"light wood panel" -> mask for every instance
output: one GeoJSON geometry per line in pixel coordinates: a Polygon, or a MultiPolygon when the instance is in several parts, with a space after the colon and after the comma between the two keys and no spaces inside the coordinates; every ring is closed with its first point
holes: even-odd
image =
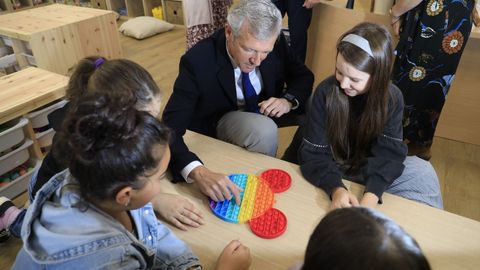
{"type": "Polygon", "coordinates": [[[455,78],[451,86],[447,97],[446,102],[440,117],[435,136],[441,137],[449,139],[473,144],[480,145],[480,75],[480,36],[477,29],[476,34],[472,34],[463,52],[455,78]]]}
{"type": "Polygon", "coordinates": [[[306,65],[311,69],[315,76],[315,86],[327,77],[334,73],[336,50],[336,44],[339,36],[360,22],[366,21],[375,22],[388,25],[389,18],[383,15],[379,15],[368,12],[347,9],[332,5],[320,3],[314,9],[311,24],[309,30],[307,50],[306,65]]]}
{"type": "Polygon", "coordinates": [[[435,136],[432,148],[432,157],[431,162],[435,169],[440,180],[444,202],[444,208],[451,212],[474,219],[480,220],[480,146],[450,140],[435,136]]]}
{"type": "Polygon", "coordinates": [[[33,110],[63,97],[65,93],[66,86],[68,82],[68,77],[50,72],[40,69],[31,67],[6,76],[0,77],[0,124],[23,115],[33,110]]]}

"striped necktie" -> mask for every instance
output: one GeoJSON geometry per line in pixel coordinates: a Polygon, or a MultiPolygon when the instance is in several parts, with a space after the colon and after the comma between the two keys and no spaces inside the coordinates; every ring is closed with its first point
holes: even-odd
{"type": "Polygon", "coordinates": [[[242,72],[242,83],[243,91],[245,102],[245,107],[246,111],[259,113],[258,100],[258,96],[251,82],[249,77],[249,73],[242,72]]]}

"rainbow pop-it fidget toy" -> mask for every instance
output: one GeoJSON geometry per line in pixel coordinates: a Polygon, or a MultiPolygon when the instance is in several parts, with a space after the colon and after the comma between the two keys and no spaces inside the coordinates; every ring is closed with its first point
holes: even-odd
{"type": "Polygon", "coordinates": [[[233,174],[229,176],[230,180],[244,190],[240,193],[241,205],[236,205],[234,198],[220,202],[210,201],[210,207],[216,216],[226,221],[234,223],[244,223],[250,220],[250,219],[258,217],[262,215],[273,206],[274,196],[272,191],[267,183],[256,176],[252,174],[233,174]]]}
{"type": "Polygon", "coordinates": [[[287,225],[287,220],[285,214],[278,210],[274,208],[270,208],[265,214],[257,218],[249,220],[249,225],[253,233],[260,237],[270,239],[277,237],[284,233],[286,229],[287,225]]]}
{"type": "Polygon", "coordinates": [[[282,170],[278,169],[270,169],[265,171],[259,176],[268,183],[273,192],[278,193],[288,190],[291,185],[291,179],[290,175],[286,172],[282,170]]]}
{"type": "Polygon", "coordinates": [[[274,193],[279,193],[288,189],[291,185],[291,177],[287,172],[277,169],[270,169],[263,172],[260,177],[252,174],[235,174],[229,175],[229,179],[244,190],[240,193],[241,205],[236,205],[234,198],[221,202],[216,202],[210,199],[210,207],[216,216],[226,221],[234,223],[243,223],[248,222],[253,233],[260,237],[269,239],[278,237],[286,231],[287,223],[287,218],[280,210],[273,208],[274,200],[274,193]]]}

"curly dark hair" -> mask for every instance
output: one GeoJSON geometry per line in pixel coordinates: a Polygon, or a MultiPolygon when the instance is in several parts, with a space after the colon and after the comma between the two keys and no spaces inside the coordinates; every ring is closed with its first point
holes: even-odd
{"type": "Polygon", "coordinates": [[[62,129],[59,133],[59,140],[69,153],[65,161],[73,176],[79,181],[81,194],[86,199],[93,198],[100,199],[113,198],[119,189],[129,185],[139,189],[145,184],[139,181],[139,177],[150,174],[152,170],[156,169],[163,155],[154,154],[152,150],[157,146],[168,147],[170,135],[170,130],[157,119],[146,112],[139,111],[134,108],[135,98],[117,97],[106,94],[92,93],[87,93],[75,102],[70,109],[64,122],[62,129]]]}

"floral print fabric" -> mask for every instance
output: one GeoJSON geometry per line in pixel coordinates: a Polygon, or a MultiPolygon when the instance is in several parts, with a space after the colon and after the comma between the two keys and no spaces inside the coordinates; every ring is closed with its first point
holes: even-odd
{"type": "Polygon", "coordinates": [[[402,91],[405,100],[404,121],[404,138],[409,142],[424,146],[431,146],[436,126],[450,86],[453,80],[462,53],[470,34],[472,23],[471,15],[475,4],[473,0],[425,0],[405,15],[399,42],[396,49],[396,58],[393,71],[393,81],[402,91]]]}
{"type": "Polygon", "coordinates": [[[198,42],[203,39],[208,37],[212,34],[217,30],[223,28],[227,22],[226,17],[227,19],[228,9],[231,5],[231,1],[227,0],[210,0],[212,9],[213,24],[205,24],[197,25],[187,28],[186,38],[187,46],[187,51],[192,47],[198,42]]]}

